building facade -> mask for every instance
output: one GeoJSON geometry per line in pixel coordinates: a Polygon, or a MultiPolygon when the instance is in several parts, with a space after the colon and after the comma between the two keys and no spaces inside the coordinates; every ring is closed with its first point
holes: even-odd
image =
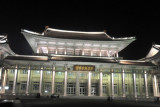
{"type": "Polygon", "coordinates": [[[126,47],[136,39],[133,37],[115,38],[109,36],[106,32],[86,32],[74,31],[62,30],[50,28],[46,28],[43,33],[38,33],[26,30],[22,30],[22,33],[28,42],[31,47],[33,51],[33,55],[18,55],[13,52],[9,47],[7,43],[4,38],[6,36],[0,36],[5,41],[1,42],[1,47],[0,55],[1,53],[0,72],[0,80],[1,86],[0,90],[1,94],[16,95],[32,95],[39,92],[42,96],[46,96],[55,93],[64,96],[102,96],[125,97],[130,97],[135,98],[139,97],[148,98],[156,96],[159,96],[159,89],[160,85],[159,74],[159,62],[158,58],[159,53],[159,45],[153,45],[149,54],[145,58],[138,60],[125,60],[117,54],[126,47]],[[157,46],[158,48],[154,48],[157,46]]]}

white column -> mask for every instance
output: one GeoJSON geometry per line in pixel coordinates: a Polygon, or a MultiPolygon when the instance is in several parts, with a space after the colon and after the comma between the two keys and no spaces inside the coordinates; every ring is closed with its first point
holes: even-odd
{"type": "Polygon", "coordinates": [[[93,56],[93,50],[91,50],[91,56],[93,56]]]}
{"type": "Polygon", "coordinates": [[[39,53],[40,47],[37,48],[37,53],[39,53]]]}
{"type": "Polygon", "coordinates": [[[112,68],[111,77],[111,94],[113,98],[114,96],[114,75],[113,70],[112,68]]]}
{"type": "Polygon", "coordinates": [[[99,56],[103,56],[101,54],[101,49],[99,55],[99,56]]]}
{"type": "Polygon", "coordinates": [[[160,98],[160,94],[159,85],[157,82],[157,93],[160,98]]]}
{"type": "Polygon", "coordinates": [[[133,73],[133,81],[134,93],[135,98],[137,98],[137,94],[136,87],[136,75],[137,74],[133,73]]]}
{"type": "Polygon", "coordinates": [[[154,92],[154,96],[157,96],[157,87],[158,89],[157,84],[157,77],[154,73],[153,80],[154,85],[153,83],[154,92]]]}
{"type": "Polygon", "coordinates": [[[65,48],[64,53],[66,56],[67,52],[67,48],[65,48]]]}
{"type": "Polygon", "coordinates": [[[92,95],[91,94],[91,72],[88,72],[88,96],[92,95]]]}
{"type": "Polygon", "coordinates": [[[52,76],[52,95],[55,91],[54,89],[55,81],[55,67],[53,67],[52,76]]]}
{"type": "Polygon", "coordinates": [[[125,87],[125,77],[124,68],[122,71],[122,85],[123,93],[123,97],[127,96],[126,95],[126,94],[125,90],[126,92],[125,87]]]}
{"type": "Polygon", "coordinates": [[[147,75],[145,70],[144,75],[144,80],[145,88],[146,98],[148,98],[148,88],[147,79],[147,75]]]}
{"type": "Polygon", "coordinates": [[[77,72],[76,75],[76,96],[79,96],[79,72],[77,72]]]}
{"type": "Polygon", "coordinates": [[[57,49],[56,47],[55,54],[58,54],[57,49]]]}
{"type": "Polygon", "coordinates": [[[117,50],[116,55],[117,59],[119,57],[118,52],[117,50]]]}
{"type": "Polygon", "coordinates": [[[43,76],[43,67],[41,67],[40,75],[40,79],[39,92],[41,96],[42,94],[42,88],[43,76]]]}
{"type": "Polygon", "coordinates": [[[0,82],[2,78],[2,67],[0,67],[0,82]]]}
{"type": "Polygon", "coordinates": [[[68,95],[67,94],[67,68],[65,68],[64,81],[64,96],[68,95]]]}
{"type": "Polygon", "coordinates": [[[5,68],[4,72],[3,77],[2,89],[2,93],[5,93],[5,89],[7,76],[7,70],[5,68]]]}
{"type": "Polygon", "coordinates": [[[82,57],[84,54],[84,49],[82,49],[82,57]]]}
{"type": "Polygon", "coordinates": [[[99,74],[99,96],[103,96],[103,90],[102,85],[103,75],[101,71],[99,74]]]}
{"type": "Polygon", "coordinates": [[[17,77],[17,71],[18,73],[17,67],[18,69],[17,64],[14,72],[15,74],[14,73],[14,78],[13,85],[12,94],[15,94],[16,89],[17,77]]]}
{"type": "Polygon", "coordinates": [[[28,96],[29,92],[30,80],[30,73],[31,75],[30,71],[30,67],[29,65],[28,69],[27,82],[26,93],[28,96]]]}

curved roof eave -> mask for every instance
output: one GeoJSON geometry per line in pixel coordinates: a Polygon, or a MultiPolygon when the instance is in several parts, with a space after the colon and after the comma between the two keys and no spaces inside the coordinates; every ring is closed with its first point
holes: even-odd
{"type": "Polygon", "coordinates": [[[90,40],[105,41],[119,41],[130,40],[134,41],[135,39],[135,37],[124,37],[118,38],[110,37],[107,33],[103,32],[91,32],[75,31],[64,30],[49,28],[47,28],[44,32],[40,33],[35,32],[24,29],[21,29],[21,32],[29,33],[30,34],[40,36],[46,37],[57,38],[69,39],[86,40],[90,40]]]}

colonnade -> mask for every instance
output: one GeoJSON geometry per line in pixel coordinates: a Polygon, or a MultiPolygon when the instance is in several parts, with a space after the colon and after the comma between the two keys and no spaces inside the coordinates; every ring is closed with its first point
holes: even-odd
{"type": "MultiPolygon", "coordinates": [[[[159,87],[157,81],[157,76],[155,75],[152,76],[153,84],[153,88],[154,96],[158,96],[159,94],[159,87]]],[[[99,91],[99,96],[103,96],[103,72],[99,72],[99,87],[98,85],[99,91]]],[[[2,75],[2,68],[0,72],[3,78],[1,78],[2,80],[2,86],[1,91],[2,89],[4,94],[5,93],[5,89],[7,76],[7,69],[4,69],[4,73],[2,75]]],[[[126,96],[125,83],[125,69],[122,69],[121,75],[122,81],[122,96],[124,97],[126,96]]],[[[16,66],[15,68],[13,84],[12,94],[16,94],[16,85],[17,81],[18,67],[16,66]]],[[[88,74],[88,83],[87,87],[88,91],[87,95],[90,96],[91,96],[91,87],[92,81],[91,77],[92,75],[92,71],[89,71],[88,74]]],[[[147,99],[149,97],[148,90],[147,73],[148,72],[144,71],[144,79],[145,95],[147,99]]],[[[114,96],[114,72],[113,68],[110,73],[111,84],[110,87],[111,91],[111,95],[114,96]]],[[[67,96],[67,75],[68,71],[66,66],[64,73],[64,91],[63,95],[66,96],[67,96]]],[[[30,82],[30,78],[31,70],[29,65],[28,69],[27,80],[27,85],[25,93],[26,94],[28,95],[29,94],[30,82]]],[[[136,73],[134,72],[132,72],[133,81],[133,85],[134,97],[137,98],[136,83],[136,73]]],[[[39,93],[42,94],[43,72],[43,68],[42,66],[40,71],[39,88],[39,93]]],[[[55,67],[53,67],[52,74],[52,88],[51,93],[55,93],[55,67]]],[[[79,74],[77,71],[76,80],[76,94],[78,97],[79,93],[79,74]]]]}

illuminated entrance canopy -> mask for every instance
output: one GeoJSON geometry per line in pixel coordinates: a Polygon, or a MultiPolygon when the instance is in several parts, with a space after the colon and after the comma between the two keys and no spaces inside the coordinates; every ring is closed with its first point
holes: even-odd
{"type": "Polygon", "coordinates": [[[95,71],[95,66],[91,65],[74,65],[73,70],[76,71],[95,71]]]}

